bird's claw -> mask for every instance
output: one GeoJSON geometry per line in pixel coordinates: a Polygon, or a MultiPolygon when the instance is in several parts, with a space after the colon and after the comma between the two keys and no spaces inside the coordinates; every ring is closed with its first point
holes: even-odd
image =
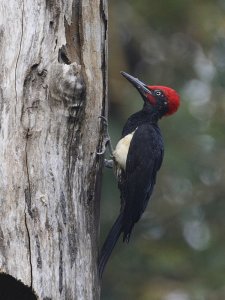
{"type": "Polygon", "coordinates": [[[113,162],[114,164],[113,160],[111,160],[105,159],[104,162],[105,167],[109,168],[113,168],[113,162]]]}
{"type": "Polygon", "coordinates": [[[104,132],[104,138],[103,142],[102,151],[97,152],[97,155],[103,155],[106,151],[107,146],[109,148],[110,156],[111,157],[113,157],[113,149],[111,144],[111,140],[108,132],[108,121],[106,117],[104,116],[99,116],[98,118],[104,121],[103,122],[103,123],[106,128],[104,132]]]}
{"type": "Polygon", "coordinates": [[[104,116],[99,116],[98,118],[103,120],[104,122],[104,126],[105,124],[108,128],[108,121],[106,117],[104,116]]]}
{"type": "Polygon", "coordinates": [[[106,140],[103,145],[102,147],[102,151],[98,152],[97,151],[97,155],[104,155],[105,151],[106,153],[106,149],[108,141],[109,140],[106,140]]]}

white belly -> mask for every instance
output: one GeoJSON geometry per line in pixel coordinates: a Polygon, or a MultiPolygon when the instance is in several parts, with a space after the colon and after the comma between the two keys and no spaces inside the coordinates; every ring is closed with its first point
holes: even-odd
{"type": "Polygon", "coordinates": [[[126,162],[129,148],[130,147],[130,143],[133,137],[135,131],[130,134],[127,135],[118,142],[114,151],[113,154],[115,160],[122,169],[125,170],[126,166],[126,162]]]}

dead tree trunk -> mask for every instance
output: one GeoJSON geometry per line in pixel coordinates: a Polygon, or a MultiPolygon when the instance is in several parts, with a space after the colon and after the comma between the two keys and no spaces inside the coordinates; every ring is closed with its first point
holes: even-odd
{"type": "Polygon", "coordinates": [[[95,153],[101,145],[102,122],[98,117],[105,113],[106,97],[106,51],[107,13],[105,0],[1,0],[0,5],[0,271],[9,274],[27,285],[32,287],[39,299],[66,300],[99,299],[99,285],[96,267],[99,213],[99,186],[102,161],[95,153]]]}

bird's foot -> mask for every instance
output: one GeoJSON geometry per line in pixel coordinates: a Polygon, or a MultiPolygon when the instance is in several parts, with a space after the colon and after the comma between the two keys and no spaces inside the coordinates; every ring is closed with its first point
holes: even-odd
{"type": "Polygon", "coordinates": [[[101,151],[97,152],[97,155],[103,155],[106,151],[107,147],[108,147],[110,154],[111,157],[113,157],[113,148],[111,143],[111,139],[109,135],[108,128],[108,122],[107,118],[103,116],[99,116],[99,118],[103,120],[103,124],[105,129],[104,130],[103,144],[102,149],[101,151]]]}
{"type": "Polygon", "coordinates": [[[104,162],[104,166],[107,168],[113,168],[113,164],[114,164],[113,160],[109,159],[111,160],[105,159],[104,162]]]}

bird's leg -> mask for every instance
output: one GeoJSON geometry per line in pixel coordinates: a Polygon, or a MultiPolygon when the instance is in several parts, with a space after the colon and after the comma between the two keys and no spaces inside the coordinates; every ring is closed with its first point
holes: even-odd
{"type": "Polygon", "coordinates": [[[104,159],[104,166],[107,168],[113,168],[114,162],[112,159],[104,159]]]}
{"type": "Polygon", "coordinates": [[[103,144],[102,151],[96,153],[99,155],[102,155],[106,152],[107,146],[110,153],[110,156],[113,157],[113,148],[111,143],[111,139],[108,131],[108,123],[107,118],[103,116],[99,116],[99,118],[103,120],[103,124],[105,129],[104,130],[103,144]]]}
{"type": "MultiPolygon", "coordinates": [[[[99,116],[103,121],[104,128],[105,128],[104,132],[103,143],[102,150],[99,152],[97,152],[97,155],[101,155],[105,154],[107,148],[108,148],[110,155],[110,157],[113,157],[113,148],[111,143],[111,139],[108,130],[108,123],[107,118],[103,116],[99,116]]],[[[111,158],[110,160],[106,159],[104,161],[105,167],[110,168],[114,167],[113,166],[113,161],[111,158]]]]}
{"type": "Polygon", "coordinates": [[[108,122],[107,118],[103,116],[99,116],[99,118],[103,120],[103,124],[105,128],[104,133],[103,144],[102,151],[96,153],[99,155],[103,155],[105,152],[107,147],[108,147],[110,154],[111,157],[113,157],[113,148],[111,143],[111,139],[108,131],[108,122]]]}

